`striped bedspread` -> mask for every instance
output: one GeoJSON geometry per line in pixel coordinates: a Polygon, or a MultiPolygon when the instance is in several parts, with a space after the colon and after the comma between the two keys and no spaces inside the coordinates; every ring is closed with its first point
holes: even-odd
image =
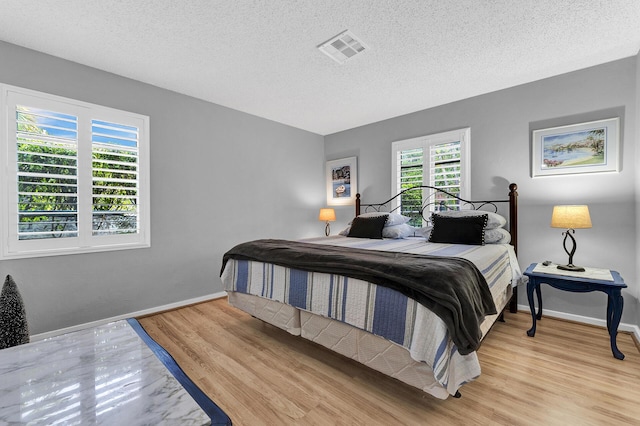
{"type": "MultiPolygon", "coordinates": [[[[245,293],[277,301],[326,317],[334,319],[383,337],[409,350],[413,359],[427,363],[433,369],[436,379],[446,388],[456,388],[480,374],[476,353],[461,356],[450,338],[444,322],[424,306],[394,290],[356,279],[332,274],[301,271],[261,262],[231,259],[226,266],[222,278],[225,290],[245,293]],[[459,361],[467,357],[466,363],[459,361]]],[[[516,284],[521,275],[511,247],[506,245],[494,245],[476,246],[427,243],[421,238],[374,240],[335,236],[304,240],[304,242],[386,251],[397,251],[435,256],[448,256],[461,257],[472,261],[485,277],[495,299],[507,286],[516,284]]]]}

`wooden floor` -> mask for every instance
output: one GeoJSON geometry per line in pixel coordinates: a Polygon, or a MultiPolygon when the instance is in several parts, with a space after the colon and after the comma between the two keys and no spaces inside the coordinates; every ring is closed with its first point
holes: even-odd
{"type": "Polygon", "coordinates": [[[226,299],[220,299],[139,319],[147,332],[170,353],[193,381],[229,415],[235,425],[536,425],[601,425],[640,424],[640,354],[630,334],[618,334],[618,346],[627,358],[622,361],[612,358],[606,330],[545,317],[540,321],[534,339],[525,336],[531,320],[528,313],[506,314],[506,323],[497,323],[484,341],[478,353],[482,369],[481,378],[461,388],[462,398],[436,399],[418,390],[338,355],[322,347],[263,323],[228,305],[226,299]]]}

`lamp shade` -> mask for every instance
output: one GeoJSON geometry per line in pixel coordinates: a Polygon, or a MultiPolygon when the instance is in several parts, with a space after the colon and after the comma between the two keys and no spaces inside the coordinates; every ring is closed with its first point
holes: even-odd
{"type": "Polygon", "coordinates": [[[569,229],[583,229],[592,227],[588,206],[584,205],[560,205],[555,207],[554,205],[551,222],[551,227],[569,229]]]}
{"type": "Polygon", "coordinates": [[[335,221],[336,219],[335,210],[332,208],[322,208],[319,213],[318,220],[323,221],[335,221]]]}

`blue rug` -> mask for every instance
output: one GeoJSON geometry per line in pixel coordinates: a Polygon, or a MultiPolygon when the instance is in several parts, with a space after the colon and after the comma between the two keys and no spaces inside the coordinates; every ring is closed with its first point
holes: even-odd
{"type": "Polygon", "coordinates": [[[232,425],[232,421],[223,410],[218,407],[214,402],[197,387],[178,365],[170,354],[161,346],[149,336],[139,322],[133,318],[129,318],[127,321],[158,358],[172,374],[211,419],[211,425],[232,425]]]}

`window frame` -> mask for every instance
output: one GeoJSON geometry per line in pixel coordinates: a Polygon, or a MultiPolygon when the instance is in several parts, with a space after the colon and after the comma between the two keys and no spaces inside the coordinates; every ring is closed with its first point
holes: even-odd
{"type": "MultiPolygon", "coordinates": [[[[423,185],[430,185],[430,173],[431,165],[428,154],[432,146],[437,145],[460,141],[460,192],[459,197],[465,199],[470,199],[470,127],[443,132],[392,142],[392,173],[391,180],[393,196],[399,193],[401,189],[400,169],[399,164],[399,156],[402,151],[421,148],[423,152],[423,160],[422,179],[423,185]]],[[[400,199],[396,198],[392,209],[400,208],[400,199]]]]}
{"type": "Polygon", "coordinates": [[[2,114],[0,121],[0,158],[2,170],[0,174],[0,187],[2,191],[0,198],[0,260],[99,252],[150,247],[150,156],[149,117],[139,114],[0,83],[0,110],[2,114]],[[24,240],[18,240],[18,214],[15,210],[18,195],[17,180],[16,109],[17,104],[78,116],[77,168],[78,236],[71,237],[24,240]],[[92,120],[100,120],[138,127],[138,214],[139,232],[115,235],[93,235],[92,228],[93,207],[92,196],[92,137],[91,124],[92,120]]]}

